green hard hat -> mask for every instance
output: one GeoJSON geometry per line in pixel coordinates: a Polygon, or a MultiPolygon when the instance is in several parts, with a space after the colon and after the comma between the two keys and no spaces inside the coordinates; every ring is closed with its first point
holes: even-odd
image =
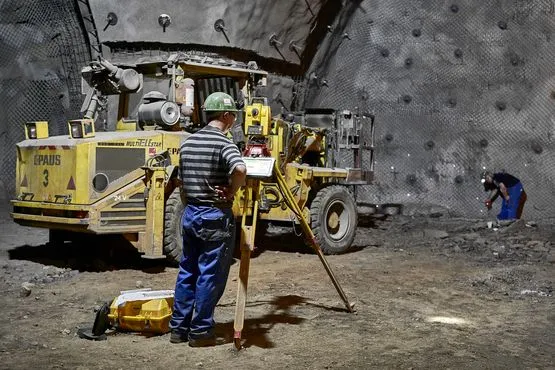
{"type": "Polygon", "coordinates": [[[226,93],[220,92],[216,92],[209,95],[205,100],[203,110],[207,112],[216,112],[221,111],[236,112],[237,110],[235,103],[232,97],[226,93]]]}

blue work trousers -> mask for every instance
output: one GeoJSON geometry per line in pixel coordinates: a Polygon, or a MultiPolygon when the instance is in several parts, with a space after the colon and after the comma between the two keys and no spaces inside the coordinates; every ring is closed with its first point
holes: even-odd
{"type": "Polygon", "coordinates": [[[214,334],[214,310],[224,291],[233,257],[233,250],[235,242],[235,228],[232,210],[203,206],[187,205],[182,216],[183,252],[176,281],[173,312],[169,325],[171,329],[191,338],[200,338],[209,337],[214,334]]]}
{"type": "Polygon", "coordinates": [[[504,200],[503,198],[501,210],[497,217],[500,220],[508,220],[521,218],[520,217],[519,207],[522,207],[521,202],[525,200],[520,198],[525,196],[523,186],[520,182],[515,185],[507,189],[509,197],[509,201],[504,200]]]}

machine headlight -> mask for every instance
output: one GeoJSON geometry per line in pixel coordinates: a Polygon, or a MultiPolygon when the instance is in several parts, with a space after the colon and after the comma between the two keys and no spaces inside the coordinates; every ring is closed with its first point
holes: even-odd
{"type": "Polygon", "coordinates": [[[34,122],[29,122],[25,123],[25,133],[26,139],[43,139],[49,137],[48,126],[48,121],[36,121],[34,122]]]}
{"type": "Polygon", "coordinates": [[[104,192],[107,188],[109,184],[109,180],[107,175],[103,173],[98,173],[93,177],[92,184],[93,184],[93,188],[98,192],[104,192]]]}
{"type": "Polygon", "coordinates": [[[28,133],[28,135],[27,135],[29,139],[36,139],[37,137],[36,126],[34,125],[30,125],[27,127],[28,133]]]}
{"type": "Polygon", "coordinates": [[[82,126],[77,124],[70,124],[71,133],[71,137],[74,138],[81,138],[83,137],[83,133],[82,126]]]}
{"type": "Polygon", "coordinates": [[[68,122],[70,136],[75,139],[78,138],[95,137],[94,125],[94,121],[91,119],[79,119],[77,120],[73,120],[68,122]]]}

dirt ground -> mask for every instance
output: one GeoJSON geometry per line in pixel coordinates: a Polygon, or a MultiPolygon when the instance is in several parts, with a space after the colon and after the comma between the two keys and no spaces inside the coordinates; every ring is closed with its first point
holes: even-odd
{"type": "Polygon", "coordinates": [[[228,340],[226,344],[209,348],[191,348],[184,344],[169,344],[169,334],[150,337],[137,334],[114,332],[104,341],[88,341],[77,337],[77,329],[92,326],[96,310],[104,302],[112,300],[122,290],[144,287],[155,289],[173,289],[177,270],[158,261],[142,260],[130,251],[109,248],[107,244],[91,246],[68,243],[57,247],[47,244],[47,234],[44,230],[19,227],[12,222],[4,205],[0,218],[0,285],[2,290],[0,332],[0,369],[62,368],[78,369],[227,368],[379,368],[419,369],[424,368],[519,368],[555,369],[555,307],[553,293],[555,274],[555,225],[551,223],[517,222],[495,230],[487,228],[484,220],[468,220],[459,218],[394,216],[366,223],[359,228],[352,253],[327,257],[344,290],[357,309],[355,314],[348,313],[316,256],[296,238],[275,228],[271,229],[252,261],[244,333],[244,349],[238,352],[233,349],[232,332],[238,269],[237,260],[232,267],[226,292],[216,310],[217,332],[228,340]],[[23,283],[32,283],[30,295],[23,294],[23,283]]]}

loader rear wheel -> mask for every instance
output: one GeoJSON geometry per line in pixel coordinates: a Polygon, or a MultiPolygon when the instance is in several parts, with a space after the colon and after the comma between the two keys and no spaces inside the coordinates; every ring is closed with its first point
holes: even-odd
{"type": "Polygon", "coordinates": [[[355,201],[353,196],[346,187],[338,185],[333,185],[324,188],[318,191],[310,207],[311,225],[312,231],[324,254],[337,254],[342,253],[348,250],[354,240],[358,218],[355,201]]]}
{"type": "Polygon", "coordinates": [[[164,239],[163,250],[168,261],[173,265],[178,265],[182,256],[183,246],[183,241],[181,235],[181,218],[184,208],[184,206],[181,200],[179,188],[176,188],[169,197],[166,203],[164,215],[164,239]]]}

